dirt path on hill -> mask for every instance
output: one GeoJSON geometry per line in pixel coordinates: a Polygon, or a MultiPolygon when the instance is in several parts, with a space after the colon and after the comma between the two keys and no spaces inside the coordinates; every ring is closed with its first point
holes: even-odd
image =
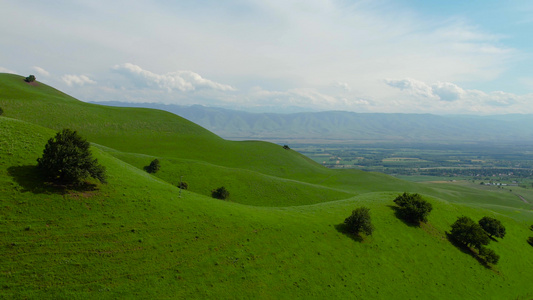
{"type": "Polygon", "coordinates": [[[524,198],[520,195],[518,194],[514,194],[517,196],[525,203],[528,204],[530,203],[524,198]]]}

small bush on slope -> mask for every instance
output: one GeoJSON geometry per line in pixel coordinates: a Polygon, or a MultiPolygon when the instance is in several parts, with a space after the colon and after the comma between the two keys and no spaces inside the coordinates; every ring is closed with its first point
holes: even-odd
{"type": "Polygon", "coordinates": [[[145,169],[148,173],[152,173],[152,174],[157,172],[160,168],[160,163],[158,159],[154,159],[149,165],[145,167],[145,169]]]}
{"type": "Polygon", "coordinates": [[[226,188],[222,186],[222,187],[216,189],[212,191],[212,197],[215,198],[223,200],[229,197],[229,192],[226,188]]]}
{"type": "Polygon", "coordinates": [[[360,207],[355,209],[349,217],[345,219],[344,223],[346,226],[348,232],[354,234],[359,234],[361,231],[367,235],[371,235],[374,230],[371,220],[369,210],[367,207],[360,207]]]}

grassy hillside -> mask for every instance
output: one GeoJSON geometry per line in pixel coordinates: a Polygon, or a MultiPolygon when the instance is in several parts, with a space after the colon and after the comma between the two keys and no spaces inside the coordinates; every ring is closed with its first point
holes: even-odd
{"type": "Polygon", "coordinates": [[[272,175],[290,178],[293,174],[313,172],[322,168],[297,152],[287,151],[276,145],[268,143],[255,141],[238,143],[224,140],[208,131],[182,118],[167,112],[149,109],[107,107],[79,101],[43,84],[31,85],[23,81],[23,77],[10,74],[0,74],[0,105],[4,110],[4,116],[27,121],[57,130],[68,128],[76,130],[93,142],[122,151],[158,156],[164,156],[200,160],[222,166],[244,168],[272,175]]]}
{"type": "MultiPolygon", "coordinates": [[[[533,248],[524,241],[533,233],[527,229],[533,222],[533,212],[514,195],[447,185],[410,183],[384,175],[346,170],[329,170],[311,163],[298,154],[267,143],[229,143],[179,118],[168,114],[169,132],[158,131],[155,124],[168,115],[163,112],[139,109],[114,109],[86,104],[62,95],[57,102],[65,101],[64,123],[57,113],[50,111],[35,124],[30,116],[40,105],[31,86],[21,85],[15,100],[0,99],[6,115],[0,118],[0,253],[3,259],[0,269],[0,298],[64,299],[87,298],[309,298],[348,298],[513,299],[533,298],[533,248]],[[104,120],[94,123],[85,133],[94,144],[93,153],[108,170],[109,182],[92,191],[58,190],[45,185],[35,173],[36,158],[40,156],[47,140],[63,127],[82,128],[87,120],[97,120],[102,113],[118,126],[106,129],[104,120]],[[507,227],[507,237],[488,246],[501,256],[500,262],[492,269],[484,267],[475,258],[452,245],[444,235],[456,218],[465,214],[476,220],[486,215],[495,216],[507,227]],[[419,228],[407,225],[395,216],[392,201],[398,192],[420,192],[435,206],[427,224],[419,228]],[[369,206],[376,230],[372,236],[362,241],[343,234],[338,227],[353,209],[362,205],[369,206]],[[232,194],[229,201],[216,200],[206,196],[212,188],[227,182],[232,194]],[[141,169],[157,156],[161,161],[161,171],[152,176],[141,169]],[[141,136],[152,129],[155,143],[135,151],[141,136]],[[198,136],[190,135],[191,140],[202,141],[214,148],[179,144],[187,138],[186,132],[198,131],[198,136]],[[182,174],[192,187],[178,198],[179,192],[175,185],[182,174]],[[146,118],[144,127],[130,131],[127,126],[119,127],[121,120],[131,125],[142,116],[146,118]],[[124,144],[100,138],[96,132],[106,136],[122,136],[124,144]],[[217,154],[224,145],[236,153],[217,154]],[[66,113],[77,109],[81,122],[66,113]],[[198,148],[204,149],[205,153],[185,153],[198,148]],[[246,152],[253,154],[246,158],[238,157],[246,152]],[[218,155],[228,158],[223,160],[212,159],[218,155]],[[163,152],[156,152],[160,144],[163,152]]],[[[55,90],[50,89],[41,96],[52,103],[55,90]]],[[[3,83],[5,78],[0,78],[0,92],[8,96],[3,83]]]]}

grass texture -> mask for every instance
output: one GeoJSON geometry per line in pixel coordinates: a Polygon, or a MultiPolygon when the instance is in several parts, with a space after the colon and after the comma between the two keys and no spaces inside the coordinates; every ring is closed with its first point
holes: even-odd
{"type": "Polygon", "coordinates": [[[0,236],[0,298],[61,299],[171,298],[264,299],[304,298],[309,299],[344,298],[367,299],[527,299],[533,297],[533,248],[526,242],[533,219],[531,207],[513,194],[446,184],[408,182],[377,173],[325,169],[300,154],[270,143],[226,141],[186,120],[166,112],[144,109],[113,108],[83,103],[43,84],[29,85],[20,76],[0,74],[0,106],[5,110],[0,119],[0,236]],[[49,138],[62,128],[76,129],[93,143],[92,152],[108,170],[109,183],[85,190],[65,189],[44,184],[35,171],[36,161],[49,138]],[[457,218],[463,214],[477,220],[486,215],[498,218],[507,228],[507,236],[488,245],[502,257],[496,266],[484,266],[472,255],[449,242],[446,233],[457,218]],[[434,206],[428,223],[418,227],[396,218],[393,199],[403,191],[419,193],[434,206]],[[342,233],[342,223],[355,207],[369,206],[375,233],[363,239],[342,233]],[[210,198],[210,190],[224,185],[231,193],[228,202],[210,198]],[[153,176],[142,170],[154,157],[161,161],[161,170],[153,176]],[[181,175],[191,188],[180,195],[177,185],[181,175]]]}

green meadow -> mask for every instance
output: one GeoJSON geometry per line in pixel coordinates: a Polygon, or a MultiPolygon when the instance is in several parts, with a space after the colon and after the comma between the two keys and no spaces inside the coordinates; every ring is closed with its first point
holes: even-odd
{"type": "MultiPolygon", "coordinates": [[[[533,232],[528,229],[533,222],[532,205],[511,192],[460,185],[410,182],[382,174],[349,169],[335,170],[325,168],[295,151],[271,143],[252,141],[227,141],[185,119],[167,112],[149,109],[109,107],[81,102],[42,83],[26,84],[21,76],[0,73],[0,106],[4,112],[0,119],[0,299],[125,299],[131,298],[182,299],[288,299],[529,299],[533,298],[533,248],[525,241],[533,232]],[[41,156],[46,142],[64,127],[76,130],[91,142],[93,154],[107,168],[108,182],[91,189],[65,189],[45,184],[36,171],[36,159],[41,156]],[[468,252],[453,245],[445,235],[454,221],[463,214],[477,221],[484,216],[496,217],[506,226],[507,235],[489,245],[501,258],[497,265],[484,265],[468,252]],[[434,206],[427,224],[413,226],[396,217],[393,199],[402,192],[419,193],[434,206]],[[362,238],[344,234],[341,224],[352,210],[361,206],[369,207],[375,230],[371,236],[362,238]],[[211,199],[211,190],[225,186],[231,192],[227,200],[211,199]],[[149,174],[142,169],[157,157],[161,164],[160,172],[149,174]],[[189,184],[189,189],[181,191],[176,187],[181,179],[189,184]]],[[[525,200],[533,199],[530,190],[519,190],[525,200]]]]}

